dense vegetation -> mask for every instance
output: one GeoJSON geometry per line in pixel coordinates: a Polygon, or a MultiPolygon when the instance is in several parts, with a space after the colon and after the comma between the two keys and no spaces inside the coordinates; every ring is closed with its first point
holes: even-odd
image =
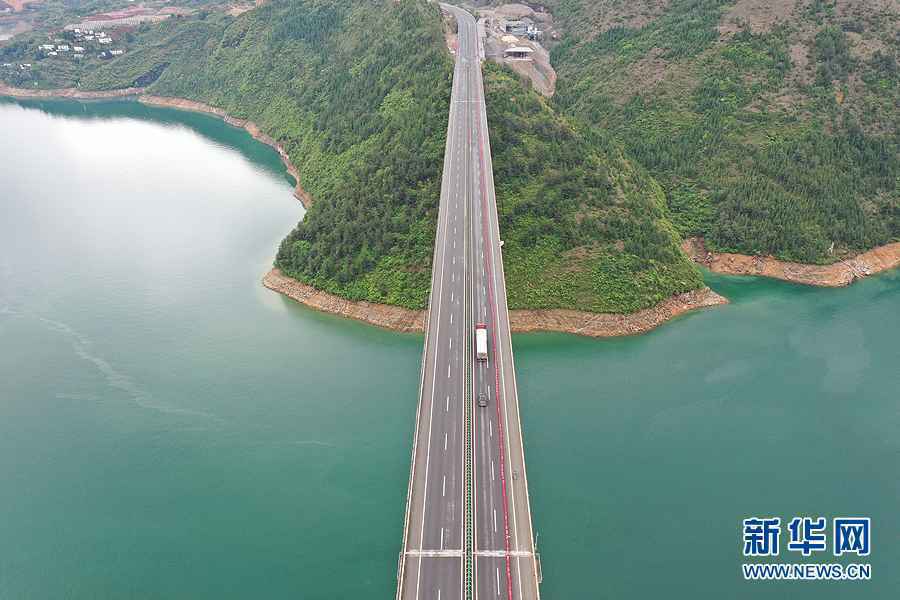
{"type": "Polygon", "coordinates": [[[625,147],[627,155],[648,169],[664,188],[672,217],[681,235],[704,235],[715,249],[757,254],[769,253],[804,262],[824,262],[900,238],[900,71],[896,65],[900,44],[896,4],[854,0],[770,3],[762,0],[634,0],[548,0],[568,34],[552,55],[560,76],[555,107],[577,122],[598,127],[625,147]]]}
{"type": "Polygon", "coordinates": [[[699,273],[680,250],[676,232],[669,221],[662,190],[644,171],[623,157],[618,149],[605,143],[589,129],[576,130],[524,82],[502,68],[488,64],[485,69],[485,86],[501,229],[504,240],[504,260],[511,308],[574,308],[599,312],[631,312],[657,303],[672,295],[702,286],[699,273]]]}
{"type": "MultiPolygon", "coordinates": [[[[423,308],[427,303],[452,69],[436,5],[418,1],[284,0],[272,2],[236,18],[213,12],[139,28],[130,34],[128,54],[111,61],[61,68],[55,62],[39,66],[39,84],[48,88],[75,85],[85,89],[113,89],[142,85],[154,93],[203,101],[254,121],[287,149],[315,203],[304,219],[281,245],[276,265],[295,278],[346,297],[423,308]]],[[[486,71],[486,87],[510,302],[513,307],[560,307],[613,312],[631,311],[650,306],[673,294],[702,286],[699,274],[680,251],[661,188],[644,171],[588,128],[577,129],[509,71],[490,66],[486,71]]]]}

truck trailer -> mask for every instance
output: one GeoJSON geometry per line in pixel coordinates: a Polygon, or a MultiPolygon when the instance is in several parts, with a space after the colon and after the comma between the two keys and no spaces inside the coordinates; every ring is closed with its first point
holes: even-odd
{"type": "Polygon", "coordinates": [[[488,351],[487,328],[486,324],[482,323],[478,323],[476,326],[475,333],[476,359],[480,361],[488,361],[488,351]]]}

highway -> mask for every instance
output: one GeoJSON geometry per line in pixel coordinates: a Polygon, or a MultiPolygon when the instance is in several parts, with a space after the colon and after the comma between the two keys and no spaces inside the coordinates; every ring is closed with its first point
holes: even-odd
{"type": "Polygon", "coordinates": [[[535,554],[501,251],[481,67],[480,43],[475,20],[466,12],[453,6],[441,5],[458,19],[459,31],[433,265],[431,291],[424,348],[403,542],[398,567],[398,599],[496,598],[537,600],[539,572],[535,554]],[[476,323],[488,325],[488,361],[475,360],[474,331],[476,323]],[[480,394],[487,400],[487,406],[477,406],[480,394]]]}

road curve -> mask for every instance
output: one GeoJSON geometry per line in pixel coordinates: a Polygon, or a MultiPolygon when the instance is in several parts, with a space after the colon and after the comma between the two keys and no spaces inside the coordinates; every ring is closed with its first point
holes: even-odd
{"type": "Polygon", "coordinates": [[[538,567],[535,555],[496,206],[481,68],[481,45],[474,17],[457,7],[441,5],[458,19],[459,32],[433,264],[432,280],[402,549],[398,566],[398,599],[465,598],[468,583],[474,599],[539,599],[538,567]],[[474,330],[476,322],[488,325],[488,361],[474,360],[474,330]],[[487,406],[477,406],[480,394],[487,399],[487,406]]]}

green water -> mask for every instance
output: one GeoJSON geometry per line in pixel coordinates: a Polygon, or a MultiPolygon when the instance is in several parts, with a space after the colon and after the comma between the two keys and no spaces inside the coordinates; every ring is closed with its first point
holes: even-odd
{"type": "MultiPolygon", "coordinates": [[[[306,310],[259,286],[279,241],[303,214],[275,152],[213,118],[122,103],[0,104],[0,566],[0,599],[113,598],[391,598],[401,535],[422,337],[395,334],[306,310]]],[[[607,341],[544,334],[515,337],[534,515],[544,567],[543,598],[895,598],[900,587],[900,466],[900,276],[894,272],[843,290],[816,290],[765,281],[709,276],[710,284],[734,302],[729,306],[687,316],[644,337],[607,341]],[[740,579],[740,519],[756,515],[861,515],[873,517],[872,582],[751,584],[740,579]]]]}

